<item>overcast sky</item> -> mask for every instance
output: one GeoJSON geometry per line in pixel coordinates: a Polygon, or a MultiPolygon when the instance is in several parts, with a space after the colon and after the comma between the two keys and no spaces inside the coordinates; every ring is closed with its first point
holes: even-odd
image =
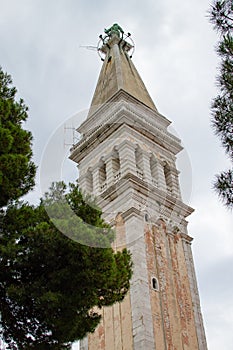
{"type": "MultiPolygon", "coordinates": [[[[34,135],[34,160],[39,167],[43,159],[43,151],[47,143],[55,136],[59,138],[62,151],[57,152],[64,163],[58,177],[74,180],[77,175],[74,164],[63,159],[68,157],[69,143],[72,143],[72,131],[68,129],[64,133],[64,126],[71,128],[73,123],[79,124],[83,117],[83,111],[89,107],[102,63],[96,52],[81,48],[82,45],[97,45],[99,33],[117,21],[126,32],[131,32],[136,47],[133,60],[160,113],[172,121],[172,126],[181,139],[186,152],[179,162],[183,187],[183,193],[185,202],[196,209],[189,219],[189,234],[194,237],[193,251],[209,350],[232,349],[233,339],[232,325],[233,319],[233,280],[232,276],[233,256],[233,242],[232,215],[222,206],[212,189],[214,175],[228,166],[228,162],[218,139],[214,136],[210,126],[210,102],[216,93],[215,82],[216,68],[218,60],[214,50],[217,38],[206,18],[210,0],[153,0],[135,1],[41,0],[0,0],[0,64],[4,70],[12,75],[14,84],[30,109],[27,127],[34,135]]],[[[40,193],[39,178],[37,178],[37,189],[28,197],[33,201],[38,200],[40,193]]]]}

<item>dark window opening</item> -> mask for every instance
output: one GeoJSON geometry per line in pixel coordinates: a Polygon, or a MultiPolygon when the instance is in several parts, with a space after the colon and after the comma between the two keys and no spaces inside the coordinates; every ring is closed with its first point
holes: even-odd
{"type": "Polygon", "coordinates": [[[157,291],[158,291],[159,287],[158,285],[158,281],[156,277],[153,277],[152,280],[152,288],[157,291]]]}

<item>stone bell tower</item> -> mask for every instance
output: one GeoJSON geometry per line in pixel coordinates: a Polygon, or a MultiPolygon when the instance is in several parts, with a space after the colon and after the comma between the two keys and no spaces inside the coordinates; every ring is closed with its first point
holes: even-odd
{"type": "Polygon", "coordinates": [[[191,248],[192,238],[187,234],[187,218],[194,210],[182,202],[179,183],[179,173],[176,167],[176,155],[182,150],[181,141],[167,130],[170,121],[159,113],[152,100],[130,57],[133,46],[130,40],[130,34],[125,35],[121,27],[115,23],[101,38],[100,52],[105,58],[87,118],[78,129],[83,138],[72,148],[70,158],[78,164],[80,186],[82,190],[97,197],[98,203],[102,209],[104,217],[116,230],[115,250],[127,247],[131,252],[134,266],[130,290],[123,302],[101,310],[102,320],[96,331],[81,342],[81,350],[207,350],[191,248]]]}

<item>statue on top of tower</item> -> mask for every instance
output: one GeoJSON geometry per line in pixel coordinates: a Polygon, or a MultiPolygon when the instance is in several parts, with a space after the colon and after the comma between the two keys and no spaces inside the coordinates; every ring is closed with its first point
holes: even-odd
{"type": "Polygon", "coordinates": [[[120,33],[121,33],[123,37],[124,32],[122,28],[116,23],[115,23],[108,29],[104,29],[104,32],[110,37],[111,37],[115,34],[119,37],[120,37],[120,33]]]}

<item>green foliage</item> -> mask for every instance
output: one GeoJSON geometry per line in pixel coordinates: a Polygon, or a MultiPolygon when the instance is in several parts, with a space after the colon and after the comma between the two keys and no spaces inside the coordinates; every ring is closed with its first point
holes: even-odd
{"type": "Polygon", "coordinates": [[[215,186],[219,193],[221,193],[223,199],[226,204],[230,207],[232,207],[233,189],[233,171],[231,170],[227,170],[229,171],[223,172],[218,176],[218,180],[216,182],[215,186]]]}
{"type": "Polygon", "coordinates": [[[15,100],[17,91],[15,87],[11,87],[12,82],[11,77],[2,71],[0,66],[0,207],[7,205],[9,201],[16,199],[25,194],[34,186],[35,166],[31,160],[32,156],[31,144],[32,138],[31,133],[22,128],[22,123],[26,121],[27,117],[27,108],[21,98],[18,102],[15,100]]]}
{"type": "Polygon", "coordinates": [[[66,187],[64,183],[57,183],[52,185],[52,191],[48,194],[46,194],[43,203],[50,218],[50,219],[61,232],[73,240],[86,245],[94,247],[103,247],[101,248],[109,247],[114,238],[113,232],[103,220],[101,217],[101,212],[93,202],[91,198],[84,198],[76,186],[71,185],[72,190],[69,194],[65,194],[66,187]],[[81,219],[81,218],[85,218],[85,222],[81,219]],[[93,216],[93,208],[95,212],[93,216]],[[90,205],[86,205],[87,202],[90,205]]]}
{"type": "MultiPolygon", "coordinates": [[[[216,134],[219,136],[223,146],[231,162],[233,163],[233,73],[233,35],[232,37],[233,29],[233,4],[232,0],[226,0],[224,1],[214,1],[209,14],[210,22],[213,23],[215,29],[220,35],[220,40],[218,44],[217,51],[218,54],[221,59],[221,63],[217,79],[217,83],[219,88],[219,95],[213,100],[212,107],[212,124],[216,134]]],[[[231,209],[233,208],[233,168],[227,170],[216,176],[216,181],[214,185],[215,189],[226,206],[231,209]]]]}
{"type": "Polygon", "coordinates": [[[1,326],[4,339],[9,345],[9,349],[23,350],[32,349],[42,350],[49,349],[58,350],[71,348],[71,343],[82,338],[89,332],[93,332],[100,321],[100,317],[97,310],[103,306],[107,306],[122,300],[127,293],[132,272],[132,265],[129,253],[125,250],[114,254],[110,244],[114,237],[110,228],[101,218],[101,211],[94,205],[87,204],[76,186],[72,185],[68,191],[63,183],[52,185],[51,190],[37,207],[24,203],[11,204],[0,216],[0,300],[1,326]],[[95,248],[78,243],[62,234],[57,227],[57,223],[50,219],[47,213],[49,208],[57,209],[56,220],[61,220],[66,228],[70,229],[69,211],[66,217],[57,203],[63,202],[64,198],[82,223],[80,227],[82,237],[91,234],[91,238],[95,240],[95,236],[102,235],[106,248],[95,248]]]}

